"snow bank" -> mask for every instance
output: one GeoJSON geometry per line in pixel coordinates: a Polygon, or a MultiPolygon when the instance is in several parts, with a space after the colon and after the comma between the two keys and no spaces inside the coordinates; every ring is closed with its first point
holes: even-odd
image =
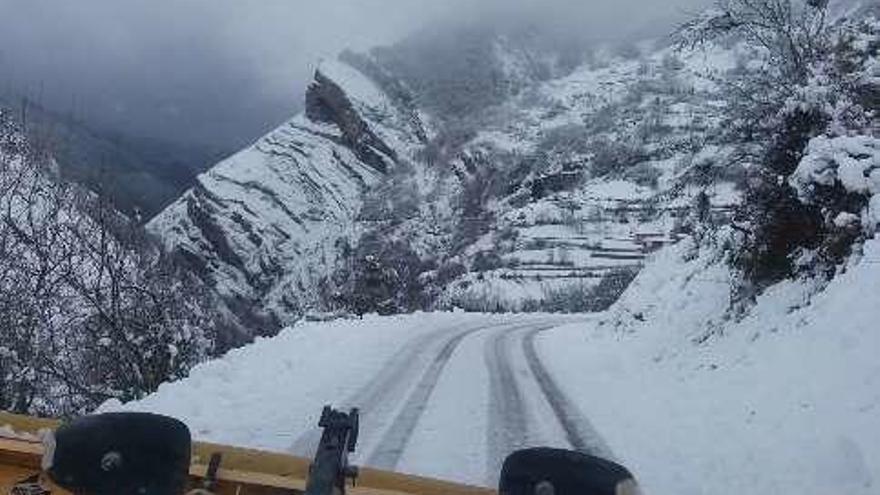
{"type": "Polygon", "coordinates": [[[784,282],[761,297],[751,314],[739,322],[724,318],[728,304],[730,272],[711,252],[697,256],[687,243],[669,249],[645,269],[600,327],[571,326],[546,335],[540,345],[546,361],[571,396],[579,398],[581,406],[618,456],[639,474],[646,493],[661,494],[868,494],[880,491],[880,373],[877,298],[880,293],[880,239],[866,244],[863,259],[816,296],[810,283],[784,282]]]}

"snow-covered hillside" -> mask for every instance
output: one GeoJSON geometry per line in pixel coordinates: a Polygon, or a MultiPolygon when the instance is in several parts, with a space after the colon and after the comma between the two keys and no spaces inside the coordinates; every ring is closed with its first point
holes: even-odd
{"type": "Polygon", "coordinates": [[[626,459],[641,477],[646,493],[723,493],[874,494],[880,489],[880,452],[876,440],[880,434],[880,372],[876,303],[880,280],[880,239],[867,242],[861,255],[820,294],[809,280],[782,283],[760,297],[752,311],[742,320],[728,314],[730,271],[718,254],[684,243],[664,252],[648,266],[618,304],[594,327],[572,326],[544,335],[539,345],[549,367],[621,458],[626,459]]]}
{"type": "Polygon", "coordinates": [[[662,246],[676,241],[692,212],[694,198],[703,192],[719,221],[724,221],[739,198],[735,166],[724,170],[729,149],[712,144],[720,121],[719,95],[712,79],[735,66],[736,49],[717,49],[709,53],[656,49],[649,42],[638,59],[627,59],[600,51],[592,62],[564,77],[544,82],[497,108],[494,115],[482,122],[474,139],[465,146],[466,153],[489,157],[485,161],[507,180],[505,192],[487,202],[493,220],[484,234],[465,250],[463,258],[500,256],[496,265],[477,269],[445,287],[445,303],[484,310],[541,308],[560,311],[558,299],[603,299],[604,293],[590,291],[621,272],[638,272],[648,254],[662,246]],[[502,231],[508,239],[497,239],[502,231]]]}
{"type": "Polygon", "coordinates": [[[425,131],[411,113],[404,112],[372,82],[357,71],[339,62],[322,63],[308,92],[308,112],[292,119],[242,152],[227,159],[199,177],[197,185],[149,223],[149,230],[161,238],[168,248],[181,254],[199,275],[215,288],[252,334],[273,333],[280,324],[289,323],[318,302],[317,283],[334,268],[341,243],[356,235],[353,221],[360,208],[362,194],[407,159],[425,131]]]}

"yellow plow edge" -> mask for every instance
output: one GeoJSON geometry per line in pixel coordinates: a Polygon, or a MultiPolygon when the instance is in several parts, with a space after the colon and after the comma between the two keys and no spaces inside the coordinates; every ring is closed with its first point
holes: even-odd
{"type": "MultiPolygon", "coordinates": [[[[193,442],[193,457],[190,469],[191,485],[197,488],[205,475],[210,457],[215,453],[222,454],[222,463],[218,472],[217,495],[290,495],[304,493],[310,459],[270,452],[199,442],[193,442]]],[[[54,429],[60,425],[60,421],[23,416],[0,412],[0,495],[10,494],[14,486],[39,473],[43,452],[42,443],[33,437],[41,430],[54,429]],[[9,435],[1,429],[9,426],[17,435],[9,435]]],[[[356,486],[349,489],[349,493],[356,495],[390,495],[401,494],[438,495],[496,495],[495,490],[398,473],[362,468],[356,486]]],[[[55,486],[44,476],[40,476],[40,484],[53,495],[70,495],[65,491],[55,486]]]]}

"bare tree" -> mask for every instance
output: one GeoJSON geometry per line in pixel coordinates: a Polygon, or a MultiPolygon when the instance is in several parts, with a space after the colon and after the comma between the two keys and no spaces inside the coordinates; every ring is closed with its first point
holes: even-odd
{"type": "Polygon", "coordinates": [[[135,222],[118,213],[104,197],[60,181],[54,173],[50,152],[23,139],[8,120],[0,121],[0,408],[24,412],[67,414],[85,411],[110,398],[130,400],[155,390],[162,382],[183,377],[193,365],[205,359],[211,353],[215,318],[203,289],[189,280],[135,222]]]}
{"type": "Polygon", "coordinates": [[[825,55],[828,45],[827,0],[717,0],[713,9],[685,24],[679,31],[681,44],[695,46],[733,36],[744,40],[753,47],[763,49],[769,58],[770,65],[780,70],[784,79],[795,83],[807,81],[812,63],[825,55]]]}

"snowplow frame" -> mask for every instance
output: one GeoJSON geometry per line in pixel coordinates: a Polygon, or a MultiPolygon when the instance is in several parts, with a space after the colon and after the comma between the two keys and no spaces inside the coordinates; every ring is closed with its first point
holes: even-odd
{"type": "MultiPolygon", "coordinates": [[[[192,448],[193,456],[190,469],[191,486],[199,487],[206,474],[210,457],[217,452],[223,456],[217,476],[216,494],[221,495],[285,495],[305,493],[306,481],[310,463],[310,459],[276,453],[194,441],[192,448]]],[[[9,427],[18,435],[8,435],[0,429],[0,494],[8,494],[16,484],[40,472],[43,449],[42,443],[33,437],[41,430],[57,428],[62,422],[55,420],[43,419],[0,412],[0,428],[9,427]]],[[[348,492],[354,495],[384,495],[407,494],[442,495],[496,495],[495,490],[362,467],[355,487],[349,488],[348,492]]],[[[60,495],[69,493],[49,483],[43,476],[43,484],[51,495],[60,495]]]]}

